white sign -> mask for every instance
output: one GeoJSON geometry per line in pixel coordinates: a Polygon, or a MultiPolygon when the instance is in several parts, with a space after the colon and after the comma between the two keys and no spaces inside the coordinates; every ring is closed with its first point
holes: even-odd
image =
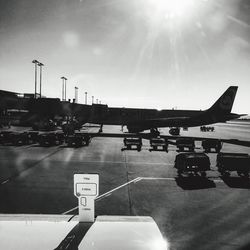
{"type": "Polygon", "coordinates": [[[95,199],[99,194],[99,175],[97,174],[74,174],[74,194],[76,197],[85,196],[93,196],[95,199]]]}
{"type": "Polygon", "coordinates": [[[92,196],[96,197],[97,193],[97,185],[94,183],[76,183],[76,195],[79,196],[92,196]]]}
{"type": "Polygon", "coordinates": [[[75,174],[74,177],[74,195],[78,198],[79,214],[79,221],[82,222],[94,222],[94,202],[95,198],[99,195],[99,175],[97,174],[75,174]]]}

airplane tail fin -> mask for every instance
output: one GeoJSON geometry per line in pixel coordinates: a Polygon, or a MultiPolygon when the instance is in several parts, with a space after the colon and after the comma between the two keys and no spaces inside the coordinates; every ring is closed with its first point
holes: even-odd
{"type": "Polygon", "coordinates": [[[208,110],[214,113],[221,114],[230,114],[230,112],[231,112],[235,97],[237,92],[238,86],[230,86],[222,95],[208,110]]]}

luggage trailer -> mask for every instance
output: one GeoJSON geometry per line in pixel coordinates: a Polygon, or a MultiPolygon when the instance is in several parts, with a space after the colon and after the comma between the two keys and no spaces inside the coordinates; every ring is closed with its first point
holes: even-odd
{"type": "Polygon", "coordinates": [[[199,176],[199,172],[202,177],[206,177],[206,171],[210,170],[210,160],[208,156],[204,153],[201,153],[192,152],[188,153],[181,153],[176,156],[175,161],[174,168],[178,169],[177,170],[178,176],[182,177],[182,174],[189,174],[187,175],[192,176],[194,175],[199,176]]]}
{"type": "Polygon", "coordinates": [[[217,160],[216,160],[218,171],[221,175],[225,177],[229,177],[231,173],[231,172],[236,171],[239,177],[249,177],[250,167],[250,157],[248,154],[238,153],[220,153],[218,154],[217,155],[217,160]]]}

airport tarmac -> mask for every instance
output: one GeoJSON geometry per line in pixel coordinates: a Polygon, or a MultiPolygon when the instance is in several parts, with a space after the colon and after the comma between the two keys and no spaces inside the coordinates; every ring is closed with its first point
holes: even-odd
{"type": "MultiPolygon", "coordinates": [[[[123,144],[123,138],[93,138],[88,147],[70,148],[63,146],[41,147],[37,145],[21,146],[6,146],[0,145],[0,213],[45,214],[77,214],[77,200],[73,194],[73,173],[98,173],[100,177],[100,195],[96,202],[96,215],[130,215],[151,216],[155,220],[171,249],[203,249],[236,249],[241,250],[250,249],[250,222],[249,218],[250,202],[249,194],[250,188],[250,181],[240,178],[234,173],[228,182],[220,178],[215,166],[216,153],[209,153],[212,168],[207,174],[207,179],[195,178],[177,178],[176,169],[173,168],[175,157],[178,153],[174,145],[170,145],[168,153],[161,151],[149,152],[149,141],[143,140],[142,152],[122,150],[123,144]]],[[[215,132],[200,132],[199,128],[191,128],[187,131],[181,131],[182,136],[192,136],[250,140],[250,123],[233,123],[215,125],[215,132]]],[[[250,148],[246,147],[224,144],[221,152],[229,152],[250,153],[250,148]]],[[[114,126],[104,126],[104,132],[120,132],[120,127],[114,126]]],[[[200,143],[196,143],[196,151],[202,152],[200,143]]],[[[88,130],[92,132],[99,130],[93,127],[88,130]]],[[[169,129],[161,129],[164,134],[169,129]]]]}

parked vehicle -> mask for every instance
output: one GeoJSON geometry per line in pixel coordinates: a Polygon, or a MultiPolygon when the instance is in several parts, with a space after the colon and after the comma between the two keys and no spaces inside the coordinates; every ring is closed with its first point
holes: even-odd
{"type": "Polygon", "coordinates": [[[195,144],[194,139],[186,138],[178,138],[176,141],[176,146],[179,150],[180,151],[184,151],[186,149],[190,151],[194,151],[195,147],[195,144]]]}
{"type": "Polygon", "coordinates": [[[124,149],[130,150],[134,147],[138,150],[136,151],[141,151],[142,143],[142,138],[136,137],[134,138],[124,138],[124,140],[123,140],[125,148],[122,148],[122,150],[126,150],[124,149]]]}
{"type": "Polygon", "coordinates": [[[213,148],[216,150],[214,151],[218,153],[220,152],[222,148],[222,144],[220,140],[214,139],[207,139],[202,141],[202,146],[205,152],[211,152],[211,149],[213,148]]]}
{"type": "Polygon", "coordinates": [[[217,166],[218,170],[222,176],[230,176],[231,172],[236,171],[239,176],[242,176],[249,177],[250,167],[250,157],[248,154],[236,153],[219,153],[217,156],[217,166]]]}
{"type": "Polygon", "coordinates": [[[66,142],[69,147],[80,147],[84,145],[88,146],[90,142],[90,138],[91,139],[89,135],[82,133],[75,133],[72,135],[68,135],[66,141],[66,142]]]}
{"type": "Polygon", "coordinates": [[[160,137],[155,137],[157,138],[152,138],[150,139],[150,143],[151,149],[150,147],[149,151],[153,151],[153,150],[155,151],[161,149],[164,151],[168,152],[168,140],[160,137]]]}
{"type": "Polygon", "coordinates": [[[193,174],[198,175],[199,172],[203,178],[204,177],[206,176],[206,171],[210,170],[210,161],[208,156],[204,153],[197,153],[191,152],[189,153],[181,153],[177,155],[175,159],[175,163],[174,168],[178,169],[177,170],[178,175],[180,176],[185,173],[190,175],[192,176],[193,174]]]}

